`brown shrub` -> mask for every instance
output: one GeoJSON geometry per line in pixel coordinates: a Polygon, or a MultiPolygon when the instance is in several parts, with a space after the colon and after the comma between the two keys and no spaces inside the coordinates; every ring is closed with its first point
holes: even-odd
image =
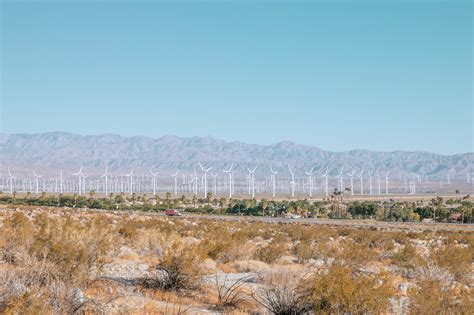
{"type": "Polygon", "coordinates": [[[360,275],[356,275],[350,268],[339,265],[332,265],[329,269],[327,274],[314,276],[312,294],[315,312],[364,314],[365,313],[382,313],[386,311],[388,307],[389,297],[393,294],[393,290],[388,286],[387,281],[382,280],[380,284],[376,278],[360,275]]]}

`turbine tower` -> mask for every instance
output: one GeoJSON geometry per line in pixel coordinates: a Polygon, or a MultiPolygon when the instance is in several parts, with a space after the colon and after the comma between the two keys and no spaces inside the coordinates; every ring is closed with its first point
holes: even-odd
{"type": "Polygon", "coordinates": [[[328,196],[328,169],[327,167],[325,172],[321,177],[325,178],[325,195],[328,196]]]}
{"type": "Polygon", "coordinates": [[[156,196],[156,178],[159,173],[160,172],[153,173],[150,169],[149,171],[152,176],[153,193],[154,196],[156,196]]]}
{"type": "Polygon", "coordinates": [[[35,174],[37,173],[33,170],[34,177],[35,177],[36,193],[37,195],[39,192],[39,178],[43,177],[42,176],[42,175],[35,174]]]}
{"type": "Polygon", "coordinates": [[[81,195],[81,191],[82,187],[81,178],[83,174],[82,173],[83,166],[82,165],[77,173],[74,173],[71,175],[78,176],[78,194],[81,195]]]}
{"type": "Polygon", "coordinates": [[[177,184],[177,180],[178,172],[180,171],[176,171],[174,174],[170,174],[174,179],[174,195],[176,196],[178,193],[177,184]]]}
{"type": "Polygon", "coordinates": [[[10,194],[13,194],[13,179],[16,179],[16,177],[12,175],[11,170],[10,172],[10,168],[8,168],[9,177],[8,178],[10,185],[10,194]]]}
{"type": "Polygon", "coordinates": [[[294,197],[295,193],[295,185],[294,174],[291,168],[290,164],[288,164],[289,171],[291,175],[291,183],[290,181],[291,189],[291,196],[294,197]]]}
{"type": "Polygon", "coordinates": [[[312,197],[313,191],[313,182],[312,175],[314,168],[313,166],[308,172],[305,172],[306,175],[308,175],[309,191],[309,196],[312,197]]]}
{"type": "Polygon", "coordinates": [[[386,173],[385,178],[385,194],[388,195],[389,193],[389,178],[390,170],[386,173]]]}
{"type": "Polygon", "coordinates": [[[353,176],[355,172],[355,170],[351,170],[353,171],[347,174],[350,178],[351,192],[351,196],[355,195],[354,194],[353,176]]]}
{"type": "Polygon", "coordinates": [[[207,173],[213,168],[211,167],[210,167],[206,169],[200,164],[202,163],[198,163],[200,167],[204,174],[204,198],[207,198],[207,173]]]}
{"type": "Polygon", "coordinates": [[[342,192],[344,188],[343,187],[343,179],[342,174],[343,176],[344,165],[341,169],[341,170],[338,176],[337,176],[339,179],[339,191],[342,192]]]}
{"type": "Polygon", "coordinates": [[[249,182],[250,190],[252,198],[256,197],[255,196],[255,177],[254,177],[257,167],[256,167],[252,170],[251,171],[248,167],[247,169],[249,173],[249,182]]]}
{"type": "Polygon", "coordinates": [[[382,194],[381,193],[381,177],[379,173],[379,169],[376,170],[376,175],[378,182],[378,195],[382,194]]]}
{"type": "Polygon", "coordinates": [[[360,174],[358,176],[360,179],[360,195],[364,195],[363,184],[363,177],[364,169],[362,169],[360,174]]]}
{"type": "Polygon", "coordinates": [[[229,199],[232,198],[233,190],[233,174],[232,169],[234,165],[234,163],[232,163],[228,170],[223,170],[224,173],[228,173],[229,179],[229,199]]]}
{"type": "Polygon", "coordinates": [[[368,173],[369,177],[369,194],[372,195],[372,177],[370,169],[368,173]]]}
{"type": "Polygon", "coordinates": [[[276,181],[276,176],[278,173],[278,172],[273,170],[272,166],[270,165],[271,176],[272,188],[272,196],[275,197],[276,195],[276,186],[275,179],[276,181]]]}
{"type": "Polygon", "coordinates": [[[64,193],[63,192],[63,172],[64,171],[60,170],[59,183],[60,194],[64,193]]]}
{"type": "Polygon", "coordinates": [[[214,173],[210,173],[211,177],[213,177],[213,192],[216,197],[217,194],[217,190],[218,192],[217,185],[217,179],[218,173],[212,174],[214,173]]]}
{"type": "Polygon", "coordinates": [[[105,193],[106,197],[108,194],[108,166],[106,166],[105,173],[100,177],[103,178],[104,178],[105,189],[105,193]]]}
{"type": "Polygon", "coordinates": [[[125,174],[126,177],[129,177],[130,193],[131,196],[133,193],[133,175],[134,169],[132,168],[131,172],[129,174],[125,174]]]}

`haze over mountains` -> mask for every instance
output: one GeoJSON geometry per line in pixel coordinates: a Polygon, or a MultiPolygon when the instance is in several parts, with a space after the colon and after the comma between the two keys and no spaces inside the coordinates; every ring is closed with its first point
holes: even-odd
{"type": "Polygon", "coordinates": [[[87,136],[61,132],[38,134],[0,134],[0,148],[2,173],[6,173],[8,167],[18,173],[30,172],[34,169],[43,174],[55,174],[61,169],[65,171],[76,171],[81,165],[88,174],[101,174],[107,165],[111,173],[124,174],[134,168],[136,173],[147,172],[151,169],[166,172],[178,170],[182,172],[193,172],[199,162],[207,166],[212,166],[214,171],[221,171],[235,162],[234,171],[243,173],[247,167],[259,167],[257,173],[264,174],[269,173],[269,164],[282,175],[288,174],[287,163],[291,164],[296,173],[300,176],[313,167],[316,172],[322,172],[329,168],[329,174],[337,175],[343,165],[346,173],[356,169],[356,175],[362,170],[371,170],[374,175],[377,168],[383,177],[389,170],[394,177],[421,173],[434,178],[441,178],[449,173],[452,178],[466,178],[466,172],[474,173],[474,152],[447,156],[425,152],[408,152],[404,151],[386,152],[376,152],[364,150],[355,150],[340,152],[325,151],[316,147],[301,145],[286,141],[267,146],[237,142],[227,142],[210,137],[199,137],[185,138],[169,135],[155,139],[147,137],[126,137],[110,134],[87,136]]]}

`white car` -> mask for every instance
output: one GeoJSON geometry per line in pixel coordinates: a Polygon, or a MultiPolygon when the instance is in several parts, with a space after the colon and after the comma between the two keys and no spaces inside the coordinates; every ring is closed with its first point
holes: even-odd
{"type": "Polygon", "coordinates": [[[297,219],[301,218],[301,215],[293,214],[291,214],[290,217],[292,219],[297,219]]]}

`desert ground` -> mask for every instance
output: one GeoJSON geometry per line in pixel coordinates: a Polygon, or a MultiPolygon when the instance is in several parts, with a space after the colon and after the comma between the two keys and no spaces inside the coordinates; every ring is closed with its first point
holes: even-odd
{"type": "Polygon", "coordinates": [[[0,208],[0,312],[9,314],[60,313],[84,314],[240,314],[363,313],[418,314],[434,313],[445,314],[469,314],[474,307],[474,233],[468,225],[442,224],[418,224],[333,220],[285,220],[193,215],[174,217],[138,212],[7,205],[0,208]]]}

